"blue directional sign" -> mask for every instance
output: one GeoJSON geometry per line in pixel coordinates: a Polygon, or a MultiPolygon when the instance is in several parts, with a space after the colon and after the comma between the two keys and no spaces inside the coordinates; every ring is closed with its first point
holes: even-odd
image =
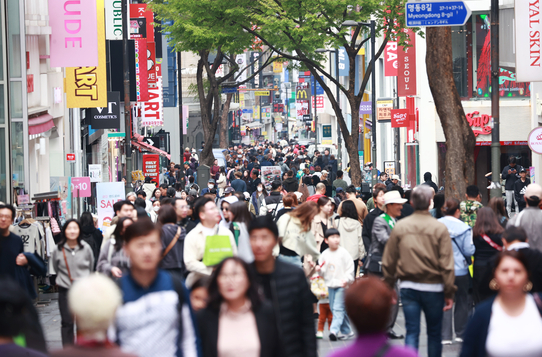
{"type": "Polygon", "coordinates": [[[406,21],[407,27],[431,27],[454,26],[463,26],[471,16],[471,11],[464,1],[436,1],[434,2],[409,2],[405,5],[406,21]]]}
{"type": "Polygon", "coordinates": [[[236,93],[237,91],[237,87],[222,87],[222,93],[228,94],[229,93],[236,93]]]}

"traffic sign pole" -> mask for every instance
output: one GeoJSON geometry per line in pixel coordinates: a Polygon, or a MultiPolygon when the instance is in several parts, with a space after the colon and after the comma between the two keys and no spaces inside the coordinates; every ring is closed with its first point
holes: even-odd
{"type": "Polygon", "coordinates": [[[471,11],[464,1],[429,1],[417,2],[409,2],[405,5],[406,27],[431,27],[454,26],[463,26],[471,16],[471,11]]]}

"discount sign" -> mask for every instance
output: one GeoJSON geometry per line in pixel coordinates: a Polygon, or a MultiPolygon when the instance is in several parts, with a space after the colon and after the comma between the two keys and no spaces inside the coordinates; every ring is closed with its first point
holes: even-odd
{"type": "Polygon", "coordinates": [[[71,190],[74,197],[89,197],[91,196],[90,181],[90,177],[72,177],[71,180],[71,190]]]}

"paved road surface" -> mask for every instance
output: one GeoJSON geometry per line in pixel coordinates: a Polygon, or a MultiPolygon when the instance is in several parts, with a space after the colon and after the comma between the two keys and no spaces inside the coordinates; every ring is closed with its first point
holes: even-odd
{"type": "MultiPolygon", "coordinates": [[[[42,325],[44,329],[45,336],[49,349],[58,349],[62,347],[60,329],[60,316],[58,308],[58,300],[53,299],[50,304],[42,306],[38,306],[38,311],[42,325]]],[[[323,340],[318,340],[318,349],[320,357],[325,357],[335,350],[339,349],[346,346],[353,341],[338,341],[332,342],[327,337],[328,333],[326,329],[323,340]]],[[[459,355],[460,348],[460,344],[455,343],[450,346],[444,346],[443,353],[443,357],[455,357],[459,355]]],[[[420,356],[427,356],[427,337],[425,333],[425,327],[424,318],[421,318],[423,334],[420,337],[420,356]]],[[[395,331],[401,334],[405,335],[404,318],[401,310],[395,327],[395,331]]],[[[392,344],[404,344],[404,340],[394,340],[392,344]]]]}

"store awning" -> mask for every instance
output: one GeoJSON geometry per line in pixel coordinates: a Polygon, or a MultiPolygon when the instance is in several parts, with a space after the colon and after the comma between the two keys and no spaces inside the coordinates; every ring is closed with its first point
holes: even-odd
{"type": "Polygon", "coordinates": [[[35,135],[40,134],[46,132],[54,127],[53,117],[49,114],[44,114],[28,120],[29,130],[29,135],[35,135]]]}
{"type": "Polygon", "coordinates": [[[142,149],[147,150],[166,157],[170,160],[171,159],[171,155],[164,151],[144,142],[140,142],[138,141],[132,140],[132,145],[133,145],[141,150],[142,149]]]}
{"type": "Polygon", "coordinates": [[[256,129],[261,128],[263,127],[262,123],[258,122],[254,122],[246,124],[246,127],[250,129],[256,129]]]}

